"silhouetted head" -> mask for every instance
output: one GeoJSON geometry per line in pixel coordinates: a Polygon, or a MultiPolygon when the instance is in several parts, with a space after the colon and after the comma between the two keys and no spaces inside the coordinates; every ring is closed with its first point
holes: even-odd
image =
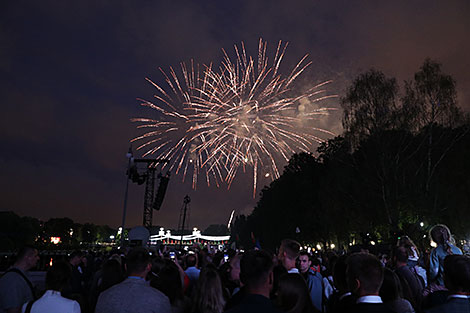
{"type": "Polygon", "coordinates": [[[18,265],[20,264],[23,270],[28,270],[36,266],[36,265],[39,260],[39,256],[38,251],[34,246],[30,245],[25,245],[19,250],[17,255],[15,264],[18,265]]]}
{"type": "Polygon", "coordinates": [[[186,260],[186,266],[189,267],[193,267],[197,266],[197,256],[194,254],[188,254],[186,257],[185,262],[186,260]]]}
{"type": "Polygon", "coordinates": [[[463,255],[448,255],[444,260],[444,283],[451,293],[463,293],[470,294],[470,257],[463,255]]]}
{"type": "Polygon", "coordinates": [[[337,260],[333,268],[333,278],[334,284],[339,291],[343,293],[349,290],[348,286],[347,281],[346,273],[347,265],[346,261],[348,256],[346,255],[341,255],[337,260]]]}
{"type": "Polygon", "coordinates": [[[408,260],[408,250],[403,246],[397,246],[396,248],[395,246],[392,252],[392,256],[395,262],[404,263],[406,263],[408,260]]]}
{"type": "Polygon", "coordinates": [[[198,281],[198,287],[196,293],[195,299],[194,306],[196,312],[213,313],[218,313],[222,312],[224,308],[225,302],[223,295],[222,285],[221,280],[216,268],[213,266],[205,266],[201,271],[198,281]]]}
{"type": "Polygon", "coordinates": [[[347,262],[347,277],[349,289],[357,296],[372,295],[378,295],[381,286],[383,281],[383,267],[378,258],[371,254],[365,253],[355,253],[348,257],[347,262]]]}
{"type": "Polygon", "coordinates": [[[314,312],[313,306],[307,285],[303,277],[296,273],[288,273],[281,276],[279,280],[279,284],[277,294],[277,303],[280,308],[283,312],[290,313],[314,312]]]}
{"type": "Polygon", "coordinates": [[[272,275],[273,265],[272,257],[264,250],[251,250],[243,254],[240,263],[240,279],[242,283],[249,287],[263,287],[272,275]]]}
{"type": "Polygon", "coordinates": [[[278,257],[284,267],[288,270],[289,270],[294,267],[295,267],[295,263],[297,258],[299,255],[300,248],[300,244],[297,242],[293,240],[289,239],[284,239],[281,243],[281,245],[279,251],[278,257]]]}
{"type": "Polygon", "coordinates": [[[452,242],[453,238],[452,239],[451,233],[449,229],[446,225],[440,224],[436,224],[438,225],[433,226],[430,231],[430,235],[431,239],[439,245],[443,245],[449,242],[452,242]]]}
{"type": "Polygon", "coordinates": [[[384,277],[382,285],[379,294],[384,302],[394,301],[402,296],[402,292],[400,280],[398,276],[391,270],[385,267],[384,272],[384,277]]]}
{"type": "Polygon", "coordinates": [[[56,261],[52,265],[47,272],[46,277],[46,288],[49,290],[61,291],[65,287],[66,287],[71,277],[72,273],[71,267],[67,262],[61,261],[56,261]]]}
{"type": "Polygon", "coordinates": [[[141,276],[145,277],[148,272],[150,271],[151,267],[151,258],[147,250],[141,247],[137,247],[132,249],[127,255],[126,259],[126,263],[127,271],[129,276],[141,276]]]}

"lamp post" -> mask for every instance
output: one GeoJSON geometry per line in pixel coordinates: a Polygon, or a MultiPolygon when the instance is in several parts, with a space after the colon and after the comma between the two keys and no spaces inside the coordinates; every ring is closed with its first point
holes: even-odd
{"type": "Polygon", "coordinates": [[[128,152],[126,155],[127,159],[128,157],[128,162],[127,173],[125,194],[124,198],[123,213],[121,227],[121,240],[120,245],[122,249],[124,246],[125,223],[126,215],[127,204],[128,194],[128,190],[130,175],[130,170],[131,164],[133,157],[132,150],[132,146],[130,146],[128,152]]]}

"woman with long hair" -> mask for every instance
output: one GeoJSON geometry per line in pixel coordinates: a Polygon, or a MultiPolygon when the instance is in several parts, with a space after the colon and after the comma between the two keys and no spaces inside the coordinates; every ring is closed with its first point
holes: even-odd
{"type": "Polygon", "coordinates": [[[394,312],[399,313],[414,313],[415,311],[409,301],[403,298],[402,292],[402,288],[399,277],[391,270],[385,267],[384,272],[384,279],[379,294],[383,301],[386,307],[387,307],[394,312]]]}
{"type": "Polygon", "coordinates": [[[431,239],[438,245],[431,251],[429,265],[429,270],[428,274],[430,282],[433,282],[440,286],[444,286],[443,275],[444,269],[443,267],[445,256],[455,254],[461,255],[462,251],[454,245],[455,242],[448,227],[442,224],[437,224],[431,228],[430,233],[431,239]]]}
{"type": "Polygon", "coordinates": [[[223,312],[225,304],[221,280],[217,270],[213,265],[209,264],[203,268],[200,274],[198,282],[197,288],[193,302],[193,313],[219,313],[223,312]]]}
{"type": "Polygon", "coordinates": [[[398,238],[397,246],[401,246],[405,248],[407,250],[408,258],[408,266],[414,266],[418,264],[419,257],[420,257],[418,248],[417,247],[411,239],[407,236],[402,236],[398,238]]]}
{"type": "Polygon", "coordinates": [[[173,313],[181,313],[188,312],[190,307],[189,301],[190,300],[184,297],[183,289],[183,285],[181,279],[180,272],[178,267],[173,261],[169,260],[165,260],[165,264],[162,268],[158,270],[158,274],[155,274],[150,283],[151,286],[161,291],[169,298],[172,310],[173,313]]]}
{"type": "Polygon", "coordinates": [[[288,273],[283,275],[279,278],[279,282],[276,301],[278,306],[283,312],[290,313],[307,313],[318,312],[313,305],[307,285],[303,277],[296,273],[288,273]]]}

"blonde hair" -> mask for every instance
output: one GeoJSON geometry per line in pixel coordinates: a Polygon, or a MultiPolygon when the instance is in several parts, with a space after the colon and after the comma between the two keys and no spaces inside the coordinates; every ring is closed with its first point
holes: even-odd
{"type": "Polygon", "coordinates": [[[206,313],[220,313],[224,311],[225,301],[223,295],[222,285],[220,277],[216,269],[210,266],[206,266],[201,272],[199,277],[197,290],[195,295],[193,312],[206,313]]]}
{"type": "Polygon", "coordinates": [[[446,225],[442,224],[437,224],[431,228],[429,234],[433,241],[437,243],[438,245],[442,245],[445,250],[450,254],[452,254],[452,250],[451,249],[450,244],[456,243],[455,242],[451,234],[450,230],[446,225]]]}

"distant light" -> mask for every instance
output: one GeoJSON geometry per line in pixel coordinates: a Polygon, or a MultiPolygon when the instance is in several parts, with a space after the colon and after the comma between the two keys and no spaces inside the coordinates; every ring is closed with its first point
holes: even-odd
{"type": "Polygon", "coordinates": [[[244,160],[246,162],[248,162],[248,158],[246,156],[244,160]]]}
{"type": "Polygon", "coordinates": [[[331,244],[330,247],[332,249],[336,248],[335,247],[335,244],[331,244]]]}
{"type": "Polygon", "coordinates": [[[422,222],[420,222],[420,226],[423,227],[424,225],[424,223],[422,222]]]}
{"type": "Polygon", "coordinates": [[[431,247],[436,248],[437,247],[437,243],[436,243],[433,241],[430,242],[431,247]]]}
{"type": "Polygon", "coordinates": [[[366,235],[369,236],[371,234],[367,233],[366,235]]]}
{"type": "Polygon", "coordinates": [[[319,244],[316,245],[317,250],[321,250],[321,245],[319,244]]]}
{"type": "Polygon", "coordinates": [[[375,241],[371,241],[370,243],[371,245],[375,245],[376,244],[375,241]]]}
{"type": "Polygon", "coordinates": [[[49,266],[52,267],[53,263],[53,258],[50,258],[49,266]]]}
{"type": "Polygon", "coordinates": [[[424,238],[428,237],[425,235],[427,234],[423,235],[423,239],[424,238]]]}
{"type": "Polygon", "coordinates": [[[193,160],[191,159],[188,161],[191,163],[193,163],[193,160]]]}
{"type": "Polygon", "coordinates": [[[50,242],[54,244],[56,244],[60,243],[61,239],[60,237],[50,237],[50,242]]]}
{"type": "Polygon", "coordinates": [[[354,243],[349,243],[349,246],[352,246],[353,244],[354,243]]]}
{"type": "Polygon", "coordinates": [[[114,235],[110,235],[110,237],[108,237],[112,240],[116,238],[115,237],[114,235]]]}
{"type": "Polygon", "coordinates": [[[268,174],[267,172],[265,175],[266,178],[270,176],[269,172],[268,174]]]}

